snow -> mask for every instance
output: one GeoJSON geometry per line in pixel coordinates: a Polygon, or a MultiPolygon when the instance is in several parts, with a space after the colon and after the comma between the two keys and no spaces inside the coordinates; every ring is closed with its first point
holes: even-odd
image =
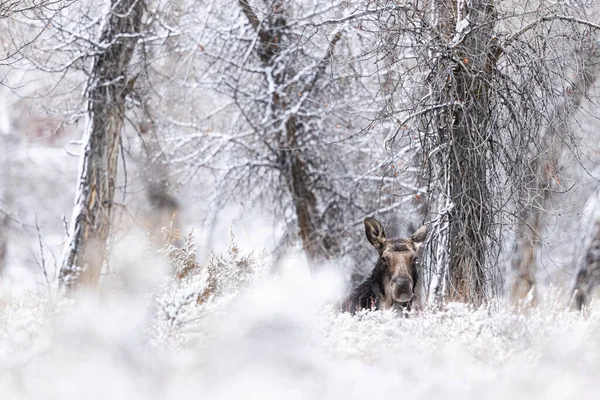
{"type": "Polygon", "coordinates": [[[455,29],[457,33],[462,33],[469,25],[469,21],[466,19],[462,19],[456,24],[456,28],[455,29]]]}
{"type": "Polygon", "coordinates": [[[236,398],[287,399],[323,398],[332,399],[358,399],[394,396],[414,399],[461,398],[594,399],[599,388],[600,314],[592,307],[587,317],[566,310],[564,299],[557,295],[543,297],[538,307],[518,314],[500,301],[479,310],[452,303],[440,309],[431,308],[405,318],[391,312],[365,311],[354,316],[337,312],[333,306],[343,292],[342,279],[332,271],[311,275],[306,267],[290,262],[278,278],[260,277],[248,287],[191,307],[176,316],[173,324],[163,325],[164,310],[156,305],[168,297],[175,299],[183,292],[166,277],[149,281],[145,289],[123,289],[65,299],[46,292],[16,298],[4,296],[0,308],[0,397],[10,399],[33,398],[58,399],[81,397],[92,399],[236,398]]]}
{"type": "MultiPolygon", "coordinates": [[[[368,182],[386,181],[391,191],[410,196],[421,189],[403,176],[391,178],[380,171],[390,163],[388,148],[383,144],[407,119],[373,128],[369,135],[349,137],[367,127],[379,100],[364,91],[378,92],[375,68],[384,73],[409,71],[412,44],[407,42],[403,62],[374,64],[371,58],[362,59],[362,47],[370,44],[367,29],[346,29],[335,70],[318,89],[324,93],[325,104],[305,95],[292,96],[292,107],[273,118],[269,106],[273,93],[293,93],[291,86],[311,82],[313,67],[326,51],[330,30],[312,34],[313,25],[328,26],[354,16],[357,11],[317,3],[289,21],[304,42],[281,55],[276,66],[266,66],[251,60],[246,38],[259,39],[248,28],[236,6],[207,11],[202,3],[183,2],[175,20],[169,20],[170,2],[156,3],[154,16],[162,27],[145,40],[157,71],[152,75],[156,118],[167,146],[172,145],[172,176],[183,175],[178,181],[183,235],[193,229],[198,243],[195,258],[203,265],[221,260],[227,285],[200,302],[209,281],[206,270],[179,280],[172,278],[168,261],[152,255],[144,240],[129,234],[125,216],[119,222],[113,242],[114,254],[100,292],[65,298],[45,286],[39,270],[40,248],[35,227],[39,221],[49,275],[54,283],[61,249],[69,250],[61,216],[81,211],[73,206],[74,184],[82,175],[75,158],[35,136],[36,114],[41,118],[39,133],[56,131],[44,117],[66,115],[52,123],[82,118],[52,144],[58,146],[85,132],[80,86],[87,79],[80,70],[56,77],[15,64],[0,90],[0,137],[14,149],[5,153],[6,210],[11,216],[7,265],[0,278],[0,399],[151,399],[224,398],[357,399],[391,397],[405,398],[532,399],[596,398],[599,391],[600,313],[593,306],[583,315],[567,310],[568,299],[556,288],[570,290],[581,249],[593,221],[599,219],[598,189],[597,100],[585,102],[587,119],[577,118],[579,151],[565,157],[560,194],[549,211],[537,275],[540,297],[537,307],[517,313],[500,299],[480,310],[453,303],[404,317],[388,312],[338,313],[334,307],[346,291],[345,278],[334,273],[345,268],[334,265],[313,276],[297,251],[281,261],[281,275],[236,275],[235,265],[209,252],[226,252],[229,233],[235,232],[243,252],[274,252],[286,230],[286,213],[274,214],[275,201],[254,208],[244,194],[228,202],[210,202],[212,174],[194,180],[197,166],[211,162],[214,170],[272,163],[267,155],[251,162],[216,158],[220,151],[229,155],[232,142],[254,147],[253,130],[242,123],[234,105],[241,102],[263,129],[272,132],[298,110],[311,120],[311,130],[330,133],[310,140],[314,148],[327,143],[325,156],[336,161],[322,171],[323,176],[351,180],[353,185],[334,187],[342,193],[370,193],[368,182]],[[204,57],[213,55],[244,66],[244,70],[215,68],[204,57]],[[284,84],[274,82],[275,73],[290,65],[293,74],[284,84]],[[249,92],[232,95],[224,88],[241,80],[249,92]],[[364,90],[340,84],[357,72],[364,90]],[[209,222],[216,203],[221,211],[209,222]],[[178,34],[178,42],[163,41],[178,34]],[[58,93],[47,92],[56,85],[58,93]]],[[[61,10],[43,35],[41,45],[25,53],[36,59],[34,50],[50,58],[42,66],[53,70],[82,55],[101,30],[108,4],[83,1],[61,10]],[[81,15],[92,16],[81,23],[81,15]]],[[[140,166],[128,159],[127,212],[133,213],[143,201],[139,186],[140,166]]],[[[471,28],[462,0],[458,2],[453,46],[459,44],[471,28]]],[[[395,194],[387,202],[378,200],[379,213],[397,206],[397,215],[411,215],[413,206],[395,194]]],[[[421,98],[419,70],[402,77],[405,92],[421,98]]],[[[416,146],[399,142],[394,157],[407,166],[416,146]]],[[[135,153],[137,136],[127,124],[125,148],[135,153]]],[[[343,214],[339,220],[361,223],[364,212],[343,214]]],[[[448,251],[440,245],[436,265],[443,265],[448,251]]],[[[453,206],[449,201],[438,210],[441,216],[453,206]]],[[[269,266],[258,257],[256,268],[269,266]]],[[[436,221],[445,229],[447,218],[436,221]]],[[[409,106],[406,117],[416,117],[409,106]]],[[[406,140],[413,130],[402,130],[406,140]]],[[[86,137],[79,143],[85,151],[86,137]]],[[[432,26],[437,13],[431,12],[432,26]]]]}

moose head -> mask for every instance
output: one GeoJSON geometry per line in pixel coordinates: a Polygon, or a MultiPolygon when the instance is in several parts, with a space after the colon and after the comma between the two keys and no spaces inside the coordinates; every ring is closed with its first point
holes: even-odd
{"type": "Polygon", "coordinates": [[[419,278],[417,258],[419,249],[426,239],[427,229],[424,225],[416,231],[410,238],[387,238],[382,224],[374,218],[369,217],[364,220],[365,232],[368,240],[378,252],[379,258],[369,277],[354,290],[346,302],[346,306],[352,309],[369,308],[373,306],[380,309],[411,309],[418,291],[419,278]]]}

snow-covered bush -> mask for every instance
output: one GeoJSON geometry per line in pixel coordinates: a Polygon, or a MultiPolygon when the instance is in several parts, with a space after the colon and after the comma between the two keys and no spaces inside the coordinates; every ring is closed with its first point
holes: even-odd
{"type": "Polygon", "coordinates": [[[459,304],[449,304],[441,309],[427,309],[408,318],[400,318],[392,312],[366,311],[353,316],[328,309],[330,281],[324,278],[302,278],[295,277],[256,281],[238,295],[237,301],[196,303],[174,319],[178,322],[194,308],[205,310],[197,324],[189,324],[176,335],[162,337],[160,347],[151,345],[155,338],[144,333],[156,323],[161,314],[154,311],[155,299],[116,297],[100,303],[87,299],[65,305],[45,298],[7,299],[0,308],[1,337],[0,354],[0,395],[4,398],[33,398],[60,399],[75,396],[97,399],[114,398],[144,399],[205,397],[214,399],[253,398],[304,398],[359,399],[368,394],[374,399],[400,393],[407,398],[460,398],[465,400],[483,398],[561,398],[570,393],[582,399],[592,399],[598,388],[600,315],[594,310],[586,320],[580,314],[557,308],[553,300],[544,299],[527,314],[517,314],[502,303],[476,309],[459,304]],[[186,343],[176,343],[186,334],[186,343]]]}
{"type": "Polygon", "coordinates": [[[600,388],[597,377],[600,372],[600,314],[593,304],[585,315],[569,310],[565,296],[548,287],[536,304],[519,312],[500,299],[480,308],[454,303],[428,308],[405,317],[388,311],[363,311],[353,315],[338,311],[333,307],[343,294],[343,279],[332,269],[310,274],[308,266],[286,260],[279,276],[264,275],[265,262],[242,251],[233,240],[228,251],[221,255],[213,254],[205,268],[196,262],[193,236],[187,237],[180,247],[167,247],[164,253],[169,263],[154,262],[144,246],[136,253],[130,242],[125,246],[130,256],[126,268],[115,268],[115,276],[125,269],[132,275],[123,277],[123,290],[104,291],[101,296],[81,293],[71,298],[60,298],[48,290],[20,298],[0,293],[0,399],[126,398],[132,400],[207,398],[214,399],[258,398],[265,399],[358,399],[397,396],[414,399],[458,398],[463,399],[595,399],[600,388]],[[143,286],[130,284],[156,266],[170,272],[160,280],[147,278],[143,286]],[[213,288],[204,300],[202,296],[209,286],[213,288]],[[184,275],[175,273],[193,265],[184,275]]]}
{"type": "Polygon", "coordinates": [[[266,269],[263,254],[256,257],[253,253],[243,254],[238,245],[233,234],[231,235],[230,244],[226,254],[217,254],[212,251],[207,267],[202,267],[196,259],[197,247],[192,233],[183,239],[177,230],[164,230],[165,246],[160,252],[166,256],[169,261],[170,278],[155,295],[157,308],[156,330],[157,342],[168,346],[181,345],[186,342],[186,333],[202,331],[198,327],[203,321],[203,317],[220,309],[241,290],[263,275],[266,269]]]}
{"type": "Polygon", "coordinates": [[[237,291],[242,288],[245,287],[258,278],[263,276],[266,271],[265,262],[265,255],[262,253],[257,256],[252,253],[244,255],[240,249],[233,234],[231,234],[230,243],[227,254],[223,255],[212,252],[210,258],[207,269],[207,284],[200,300],[204,302],[210,299],[211,296],[218,296],[237,291]]]}
{"type": "Polygon", "coordinates": [[[170,270],[169,272],[180,280],[185,278],[190,275],[200,273],[202,268],[197,261],[197,247],[194,240],[193,230],[184,238],[179,230],[175,228],[171,225],[169,228],[165,227],[162,230],[164,246],[159,250],[159,254],[164,255],[169,261],[170,270]]]}
{"type": "Polygon", "coordinates": [[[40,296],[23,299],[5,298],[0,307],[0,397],[13,399],[28,398],[60,399],[79,397],[92,399],[125,398],[131,399],[188,398],[234,399],[239,398],[284,399],[350,399],[381,398],[398,395],[410,399],[459,398],[463,399],[594,399],[600,387],[597,378],[600,368],[600,313],[591,308],[588,318],[570,311],[554,298],[541,298],[538,306],[529,309],[526,314],[516,312],[502,301],[476,309],[460,304],[448,304],[438,309],[427,309],[406,319],[391,312],[366,311],[353,315],[335,311],[326,305],[335,297],[335,279],[330,276],[290,276],[254,281],[234,299],[221,297],[192,307],[205,310],[198,320],[185,326],[173,336],[163,336],[158,347],[152,330],[161,314],[155,311],[156,298],[119,295],[106,299],[83,298],[68,302],[40,296]]]}

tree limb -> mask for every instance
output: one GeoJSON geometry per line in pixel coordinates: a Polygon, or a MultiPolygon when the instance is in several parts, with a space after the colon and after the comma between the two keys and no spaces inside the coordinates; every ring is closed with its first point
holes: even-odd
{"type": "Polygon", "coordinates": [[[247,0],[238,0],[238,3],[242,9],[243,12],[246,16],[249,22],[255,31],[259,32],[260,21],[249,4],[247,0]]]}
{"type": "Polygon", "coordinates": [[[319,64],[318,69],[313,78],[307,90],[312,90],[320,78],[324,73],[327,66],[330,63],[337,44],[342,36],[342,29],[335,31],[329,41],[329,45],[327,50],[325,54],[319,64]]]}
{"type": "Polygon", "coordinates": [[[543,23],[558,20],[577,23],[600,31],[600,24],[597,24],[584,20],[572,16],[560,15],[549,15],[537,19],[526,25],[522,28],[512,34],[502,42],[502,48],[509,45],[516,40],[521,36],[532,29],[543,23]]]}

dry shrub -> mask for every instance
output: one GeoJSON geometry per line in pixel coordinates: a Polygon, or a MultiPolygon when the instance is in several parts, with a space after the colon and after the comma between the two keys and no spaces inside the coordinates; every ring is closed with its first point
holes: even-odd
{"type": "Polygon", "coordinates": [[[199,300],[202,304],[213,296],[218,296],[229,293],[235,292],[245,287],[256,278],[264,273],[264,253],[259,254],[257,258],[253,252],[245,255],[241,252],[233,234],[231,234],[230,243],[229,247],[225,255],[221,255],[211,252],[209,263],[207,269],[207,285],[199,300]]]}
{"type": "Polygon", "coordinates": [[[155,330],[156,338],[159,343],[175,346],[183,345],[200,332],[205,316],[219,310],[241,290],[260,277],[265,271],[264,254],[245,253],[241,251],[233,235],[231,237],[229,246],[226,252],[222,254],[211,252],[207,267],[200,265],[196,259],[198,250],[192,232],[183,239],[179,232],[174,230],[164,230],[163,234],[167,244],[159,251],[169,259],[169,268],[172,278],[156,293],[157,315],[155,330]],[[176,241],[180,241],[179,247],[176,241]]]}
{"type": "Polygon", "coordinates": [[[174,229],[171,224],[170,229],[163,228],[162,233],[165,245],[160,251],[164,255],[168,258],[171,268],[171,272],[177,279],[181,280],[192,274],[197,274],[201,272],[201,267],[196,260],[197,256],[197,246],[194,241],[193,231],[188,234],[186,238],[182,237],[181,233],[178,229],[174,229]]]}

